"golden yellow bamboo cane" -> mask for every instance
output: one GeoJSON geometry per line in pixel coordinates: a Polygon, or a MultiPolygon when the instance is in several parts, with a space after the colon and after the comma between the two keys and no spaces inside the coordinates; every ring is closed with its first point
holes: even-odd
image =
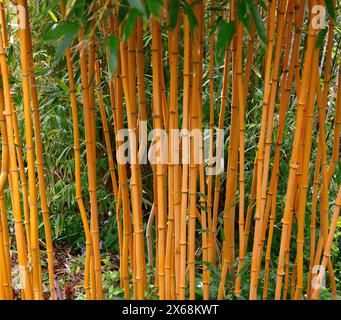
{"type": "MultiPolygon", "coordinates": [[[[224,63],[223,84],[221,94],[221,98],[219,118],[219,123],[218,128],[223,130],[224,126],[224,122],[226,106],[228,86],[229,86],[229,73],[230,71],[229,66],[231,54],[231,50],[227,49],[225,53],[224,63]]],[[[217,175],[215,179],[214,194],[213,208],[212,227],[212,254],[213,261],[214,265],[216,261],[216,245],[217,229],[218,213],[219,199],[221,187],[221,176],[217,175]]],[[[217,140],[217,155],[221,156],[220,155],[220,151],[221,153],[220,147],[223,137],[219,132],[219,130],[217,140]]],[[[232,48],[232,45],[229,47],[232,48]]]]}
{"type": "Polygon", "coordinates": [[[40,117],[38,95],[35,75],[33,69],[34,69],[33,54],[29,15],[27,0],[24,0],[24,7],[26,11],[26,27],[27,49],[27,53],[29,68],[29,75],[32,99],[32,106],[34,130],[35,139],[36,159],[37,169],[38,173],[39,189],[43,221],[44,225],[46,242],[46,249],[48,264],[48,269],[50,289],[50,295],[52,300],[55,300],[54,279],[54,263],[52,237],[51,230],[46,191],[47,190],[46,186],[44,169],[43,152],[41,137],[41,132],[40,117]]]}
{"type": "Polygon", "coordinates": [[[11,92],[11,97],[12,115],[14,131],[14,142],[16,146],[17,156],[20,173],[21,186],[22,190],[23,204],[25,229],[27,242],[28,258],[30,262],[32,258],[31,247],[30,224],[29,202],[28,195],[27,177],[26,176],[22,147],[20,136],[18,121],[15,104],[13,100],[14,98],[11,92]]]}
{"type": "MultiPolygon", "coordinates": [[[[81,179],[81,173],[80,162],[81,164],[80,153],[79,130],[76,91],[70,48],[67,48],[65,53],[68,73],[69,79],[69,87],[72,111],[73,131],[74,143],[75,165],[75,172],[76,194],[76,199],[79,209],[82,221],[86,242],[85,264],[84,279],[84,288],[87,300],[91,299],[90,290],[90,266],[91,244],[91,236],[88,223],[85,207],[82,194],[81,179]]],[[[65,14],[65,5],[61,5],[62,15],[64,18],[65,14]]]]}
{"type": "Polygon", "coordinates": [[[285,9],[289,10],[291,6],[287,6],[287,1],[280,0],[278,5],[277,24],[278,22],[277,30],[277,34],[275,46],[275,53],[271,77],[271,86],[269,91],[268,104],[267,124],[265,141],[262,179],[261,202],[261,218],[260,222],[261,226],[261,237],[258,243],[258,249],[257,268],[256,277],[257,277],[254,290],[257,290],[262,259],[264,241],[263,240],[263,236],[266,230],[268,219],[268,211],[264,213],[266,206],[266,195],[268,180],[270,161],[270,154],[272,143],[272,139],[274,124],[274,111],[279,79],[279,70],[283,47],[282,46],[283,41],[285,17],[286,14],[285,9]]]}
{"type": "MultiPolygon", "coordinates": [[[[111,144],[110,139],[110,133],[107,121],[105,106],[103,98],[103,93],[101,85],[101,81],[100,74],[101,74],[100,63],[97,56],[96,58],[95,65],[95,76],[98,95],[98,100],[100,109],[100,113],[103,127],[103,132],[105,140],[106,149],[108,157],[110,175],[113,189],[113,193],[118,205],[119,204],[118,199],[118,193],[117,180],[115,171],[114,166],[114,161],[113,157],[111,144]]],[[[118,209],[117,214],[117,223],[119,243],[120,249],[122,245],[122,231],[120,213],[118,209]]]]}
{"type": "Polygon", "coordinates": [[[105,110],[105,106],[103,98],[103,92],[101,87],[101,83],[100,74],[101,74],[100,63],[97,56],[95,63],[95,75],[96,83],[98,94],[98,98],[100,109],[101,118],[103,126],[103,132],[108,156],[109,168],[110,175],[113,189],[113,192],[116,199],[118,195],[118,193],[117,180],[114,167],[114,162],[112,154],[112,149],[110,140],[109,129],[107,122],[107,119],[105,110]]]}
{"type": "MultiPolygon", "coordinates": [[[[232,92],[231,115],[230,137],[229,150],[227,169],[226,190],[226,194],[223,217],[224,221],[224,243],[223,262],[218,293],[218,299],[222,299],[225,292],[225,282],[227,273],[230,272],[235,258],[232,255],[231,246],[231,242],[234,242],[233,232],[232,228],[234,216],[236,191],[237,171],[238,150],[239,142],[239,98],[237,92],[238,86],[236,68],[236,53],[237,35],[235,35],[233,41],[233,50],[232,79],[232,92]]],[[[234,20],[236,8],[232,8],[233,12],[231,18],[232,22],[234,20]]]]}
{"type": "MultiPolygon", "coordinates": [[[[8,232],[7,218],[1,219],[0,222],[0,259],[1,273],[2,288],[4,292],[3,299],[12,299],[13,295],[12,290],[11,272],[11,268],[10,263],[8,263],[9,248],[6,242],[6,246],[4,241],[8,242],[8,232]],[[4,222],[2,224],[2,219],[4,222]],[[7,230],[4,230],[5,227],[7,230]]],[[[9,163],[9,154],[6,124],[3,113],[4,111],[4,97],[3,90],[1,87],[0,92],[0,123],[2,139],[2,157],[1,164],[0,187],[0,194],[3,195],[5,183],[8,177],[9,163]]],[[[2,204],[1,205],[2,211],[6,212],[6,205],[3,197],[1,200],[2,204]]]]}
{"type": "MultiPolygon", "coordinates": [[[[301,90],[298,98],[296,120],[296,128],[294,136],[293,147],[290,164],[289,178],[288,179],[286,200],[284,212],[282,233],[279,258],[277,272],[276,289],[275,298],[280,300],[281,294],[283,271],[284,248],[287,241],[287,237],[289,212],[294,199],[293,183],[296,176],[299,146],[299,142],[301,138],[301,132],[303,109],[306,102],[306,97],[309,77],[311,69],[310,61],[311,61],[315,45],[316,32],[313,28],[310,16],[309,23],[309,27],[306,51],[302,76],[301,90]]],[[[312,0],[312,5],[314,5],[316,1],[312,0]]]]}
{"type": "MultiPolygon", "coordinates": [[[[303,263],[304,235],[304,231],[305,211],[307,194],[308,182],[309,165],[311,148],[312,139],[312,135],[314,112],[314,101],[316,89],[316,74],[317,73],[313,72],[310,79],[309,92],[307,104],[307,111],[305,129],[305,137],[304,135],[305,144],[303,152],[304,155],[303,164],[302,180],[299,187],[299,206],[297,214],[298,225],[297,246],[297,282],[296,286],[295,299],[302,299],[303,281],[303,263]]],[[[317,66],[318,53],[319,52],[315,52],[314,57],[312,63],[317,66]]]]}
{"type": "Polygon", "coordinates": [[[186,281],[186,230],[186,223],[188,200],[188,176],[189,170],[188,166],[189,154],[188,150],[189,146],[189,116],[190,94],[190,79],[192,75],[190,73],[190,61],[191,49],[188,17],[184,15],[184,58],[183,81],[183,110],[182,133],[182,158],[183,162],[182,169],[181,197],[180,236],[180,269],[179,292],[179,299],[181,300],[185,299],[186,281]]]}
{"type": "MultiPolygon", "coordinates": [[[[132,236],[131,235],[130,207],[128,184],[126,169],[126,165],[119,161],[118,162],[119,185],[122,193],[123,228],[122,260],[122,262],[120,262],[121,275],[123,282],[124,293],[126,299],[130,299],[129,277],[128,253],[132,236]]],[[[115,127],[116,135],[116,145],[117,151],[122,143],[118,138],[118,134],[119,130],[123,129],[123,96],[121,78],[123,77],[119,77],[121,70],[121,66],[119,62],[117,71],[115,74],[115,90],[116,96],[115,105],[117,117],[117,122],[115,127]]]]}
{"type": "MultiPolygon", "coordinates": [[[[159,200],[158,205],[158,235],[159,239],[158,244],[158,258],[159,262],[158,266],[159,288],[159,293],[160,299],[165,299],[165,258],[166,234],[166,211],[164,195],[164,180],[163,175],[162,154],[158,154],[157,159],[156,167],[157,187],[159,200]]],[[[151,26],[152,32],[152,54],[153,76],[153,92],[154,94],[153,99],[154,121],[154,129],[162,129],[162,124],[161,119],[162,115],[161,104],[161,96],[159,84],[160,80],[159,62],[160,48],[158,25],[159,24],[155,18],[152,18],[151,26]]],[[[157,139],[161,139],[160,135],[157,139]]]]}
{"type": "Polygon", "coordinates": [[[4,49],[7,49],[8,47],[8,34],[6,26],[6,19],[5,4],[3,0],[0,3],[0,20],[2,28],[1,33],[2,31],[2,35],[3,41],[4,49]]]}
{"type": "MultiPolygon", "coordinates": [[[[284,73],[280,93],[281,97],[279,111],[279,119],[277,132],[275,154],[273,162],[273,169],[271,177],[270,188],[268,194],[266,211],[270,210],[270,206],[267,204],[271,202],[271,209],[269,230],[268,234],[265,264],[264,280],[263,299],[267,299],[268,283],[268,276],[270,259],[274,229],[275,216],[276,212],[278,178],[281,146],[284,132],[286,112],[289,100],[294,73],[297,64],[298,54],[298,50],[304,11],[304,6],[295,7],[297,15],[295,17],[295,31],[292,49],[293,54],[289,69],[288,69],[291,38],[291,30],[293,27],[290,22],[292,19],[290,9],[288,13],[289,15],[287,24],[288,24],[285,53],[285,60],[283,64],[283,71],[284,73]]],[[[265,240],[265,231],[263,233],[262,241],[265,240]]]]}
{"type": "Polygon", "coordinates": [[[177,152],[177,148],[172,130],[177,128],[176,120],[178,107],[177,97],[178,91],[178,52],[179,22],[178,20],[175,29],[169,32],[170,58],[170,90],[169,113],[169,131],[168,178],[168,185],[169,189],[168,193],[169,201],[168,222],[166,246],[165,281],[166,299],[173,299],[176,297],[171,295],[172,285],[171,274],[173,269],[175,268],[175,290],[178,296],[179,270],[179,235],[180,228],[179,221],[179,210],[175,208],[175,192],[178,192],[177,187],[179,178],[176,171],[177,161],[174,157],[173,154],[177,152]],[[172,263],[172,256],[175,255],[174,260],[174,267],[172,263]],[[174,250],[171,249],[174,240],[174,250]]]}
{"type": "Polygon", "coordinates": [[[243,81],[242,66],[242,62],[243,54],[242,56],[243,36],[243,25],[241,21],[238,21],[237,24],[237,65],[237,87],[239,99],[238,98],[239,106],[239,217],[238,221],[239,229],[239,251],[241,255],[243,253],[244,243],[244,224],[245,226],[244,218],[245,184],[245,136],[244,138],[245,130],[244,121],[245,103],[244,86],[243,81]]]}
{"type": "Polygon", "coordinates": [[[336,200],[330,228],[328,235],[326,244],[323,255],[322,263],[319,270],[316,281],[314,291],[313,289],[312,298],[313,300],[317,300],[319,296],[321,286],[327,264],[330,259],[330,251],[333,240],[337,225],[337,221],[338,221],[341,204],[341,186],[340,186],[336,200]]]}
{"type": "MultiPolygon", "coordinates": [[[[210,100],[209,123],[210,134],[209,147],[209,160],[208,167],[209,169],[213,167],[213,148],[214,138],[213,134],[214,126],[214,72],[214,34],[211,34],[210,37],[209,62],[209,88],[210,100]]],[[[208,261],[212,263],[213,261],[213,223],[213,216],[212,212],[213,206],[212,202],[213,182],[213,176],[211,173],[208,177],[207,202],[208,231],[208,261]]],[[[210,28],[213,28],[214,22],[214,10],[210,14],[210,18],[209,22],[210,28]]],[[[211,7],[213,7],[216,1],[212,0],[210,2],[211,7]]]]}
{"type": "MultiPolygon", "coordinates": [[[[326,113],[326,106],[327,105],[323,106],[322,94],[320,84],[321,83],[319,71],[316,64],[315,70],[317,82],[317,88],[316,92],[317,96],[318,114],[320,133],[319,138],[320,138],[321,148],[322,180],[322,184],[321,191],[322,195],[320,197],[322,203],[323,209],[321,213],[321,217],[322,231],[320,234],[320,240],[322,236],[324,246],[326,245],[328,230],[328,218],[329,214],[328,205],[328,189],[329,187],[328,168],[326,153],[327,152],[326,148],[325,135],[324,121],[326,113]]],[[[333,298],[336,299],[336,285],[334,273],[332,264],[330,258],[327,265],[329,272],[333,298]]],[[[317,259],[320,260],[320,254],[317,254],[317,259]]],[[[337,105],[339,102],[337,100],[337,105]]]]}
{"type": "Polygon", "coordinates": [[[131,180],[132,200],[132,211],[134,223],[134,239],[136,246],[134,252],[135,252],[136,272],[136,280],[137,290],[135,295],[137,299],[144,299],[145,269],[144,240],[143,235],[141,202],[138,201],[140,197],[139,192],[140,185],[139,184],[140,179],[139,174],[140,171],[137,156],[137,148],[135,139],[136,135],[132,136],[134,131],[136,134],[137,122],[136,105],[132,104],[131,100],[134,93],[129,88],[133,87],[129,82],[133,80],[128,79],[128,66],[130,62],[128,64],[128,58],[126,52],[125,45],[122,40],[120,43],[120,54],[122,66],[122,78],[123,90],[125,98],[129,131],[129,144],[132,156],[131,170],[132,176],[131,180]]]}
{"type": "Polygon", "coordinates": [[[23,297],[26,299],[34,299],[30,275],[27,262],[27,253],[25,241],[24,230],[21,217],[20,202],[19,180],[15,146],[14,142],[13,133],[12,110],[11,106],[10,89],[8,74],[8,68],[5,54],[3,46],[2,35],[0,35],[0,62],[5,98],[5,110],[4,115],[6,119],[7,134],[9,147],[10,169],[10,174],[12,186],[13,211],[15,226],[15,234],[16,238],[19,262],[19,272],[21,279],[23,297]]]}
{"type": "MultiPolygon", "coordinates": [[[[7,282],[10,288],[12,287],[11,286],[12,278],[11,274],[12,270],[11,266],[10,249],[10,242],[8,225],[7,216],[6,202],[5,201],[4,193],[0,194],[0,209],[1,219],[2,233],[4,256],[3,258],[6,266],[7,274],[7,282]]],[[[12,289],[10,289],[10,298],[14,295],[12,289]]],[[[5,284],[6,280],[4,280],[5,284]]]]}
{"type": "MultiPolygon", "coordinates": [[[[27,54],[29,51],[29,47],[26,28],[27,18],[23,21],[23,17],[20,13],[22,8],[25,8],[25,0],[21,0],[17,2],[18,10],[19,33],[21,53],[22,84],[23,90],[23,99],[25,122],[25,133],[27,157],[28,169],[29,195],[31,230],[31,246],[33,270],[33,287],[35,299],[43,299],[42,290],[41,267],[40,260],[40,252],[38,234],[38,215],[37,192],[35,166],[35,161],[31,115],[30,79],[30,71],[29,58],[27,54]]],[[[25,17],[28,13],[26,10],[25,17]]]]}
{"type": "MultiPolygon", "coordinates": [[[[195,242],[196,208],[196,191],[198,168],[198,162],[197,157],[198,151],[197,146],[199,138],[195,133],[195,131],[198,127],[198,122],[199,112],[198,108],[199,102],[199,96],[198,92],[200,84],[200,73],[199,69],[200,49],[200,28],[199,26],[192,31],[193,35],[192,41],[193,41],[192,53],[193,65],[193,79],[192,96],[190,108],[190,127],[191,131],[190,144],[190,175],[189,198],[189,212],[188,235],[188,262],[189,284],[189,299],[194,300],[195,298],[195,289],[196,285],[195,280],[195,242]]],[[[199,17],[201,7],[197,4],[193,9],[198,21],[202,20],[199,17]]]]}
{"type": "Polygon", "coordinates": [[[261,238],[261,234],[263,219],[263,213],[264,201],[262,200],[263,190],[263,175],[264,153],[266,134],[266,129],[268,122],[269,96],[270,92],[270,85],[271,67],[272,55],[274,44],[275,22],[276,1],[272,1],[269,8],[267,39],[265,63],[263,103],[261,121],[261,126],[258,145],[257,184],[256,209],[255,222],[255,227],[252,252],[250,288],[249,299],[257,299],[257,277],[259,254],[259,245],[261,238]]]}
{"type": "Polygon", "coordinates": [[[198,162],[199,182],[200,198],[199,196],[200,211],[199,222],[201,223],[202,237],[202,271],[203,293],[204,300],[208,300],[210,297],[210,270],[207,264],[210,262],[209,243],[210,233],[208,224],[211,220],[207,214],[207,208],[205,180],[204,155],[204,149],[202,132],[203,126],[203,92],[202,88],[203,70],[203,66],[202,62],[204,58],[204,39],[205,25],[204,20],[205,4],[203,1],[198,9],[199,24],[198,28],[199,36],[199,59],[198,72],[199,84],[198,93],[199,99],[198,103],[199,115],[197,122],[198,130],[197,144],[199,145],[198,151],[198,162]]]}
{"type": "Polygon", "coordinates": [[[339,65],[338,84],[338,88],[336,102],[335,114],[334,127],[334,137],[332,155],[331,161],[328,170],[328,174],[327,181],[330,182],[330,180],[333,174],[337,164],[339,162],[340,148],[339,149],[340,142],[341,136],[340,138],[341,126],[341,91],[340,87],[341,81],[341,73],[340,69],[341,62],[339,65]]]}
{"type": "Polygon", "coordinates": [[[9,300],[11,299],[10,294],[10,289],[8,281],[8,272],[6,262],[5,253],[5,249],[3,239],[3,230],[1,220],[0,223],[0,299],[3,300],[9,300]]]}
{"type": "Polygon", "coordinates": [[[84,41],[84,35],[85,31],[83,26],[79,33],[80,56],[81,68],[81,76],[83,100],[84,119],[85,127],[85,137],[87,153],[88,171],[88,179],[91,210],[91,223],[92,249],[94,260],[95,283],[91,283],[91,287],[96,286],[96,293],[95,298],[101,301],[103,294],[102,289],[101,266],[99,243],[98,213],[97,208],[96,179],[96,161],[94,149],[95,142],[92,135],[94,123],[92,123],[93,117],[91,114],[92,110],[90,105],[89,96],[89,86],[86,55],[86,51],[84,41]]]}

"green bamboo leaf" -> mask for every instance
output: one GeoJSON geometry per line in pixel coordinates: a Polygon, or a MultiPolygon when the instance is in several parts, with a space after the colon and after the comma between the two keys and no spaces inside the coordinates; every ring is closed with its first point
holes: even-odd
{"type": "Polygon", "coordinates": [[[58,22],[58,20],[56,16],[52,10],[48,10],[48,12],[54,22],[58,22]]]}
{"type": "Polygon", "coordinates": [[[41,40],[45,42],[52,42],[58,40],[70,32],[72,33],[76,31],[78,32],[80,26],[78,22],[74,21],[67,21],[60,24],[42,36],[41,40]]]}
{"type": "Polygon", "coordinates": [[[237,16],[239,21],[241,21],[244,25],[248,32],[250,32],[250,21],[248,13],[248,7],[246,6],[246,2],[243,0],[238,0],[237,5],[237,16]]]}
{"type": "Polygon", "coordinates": [[[201,210],[207,212],[207,208],[203,206],[199,205],[197,207],[201,210]]]}
{"type": "Polygon", "coordinates": [[[116,70],[118,61],[118,54],[119,44],[119,40],[117,35],[111,35],[106,41],[105,43],[108,48],[109,54],[109,70],[111,75],[113,75],[116,70]]]}
{"type": "Polygon", "coordinates": [[[315,47],[317,48],[321,48],[322,47],[324,42],[325,42],[325,38],[328,31],[328,27],[324,27],[326,28],[321,29],[319,33],[318,34],[316,41],[315,47]]]}
{"type": "Polygon", "coordinates": [[[267,11],[267,6],[263,0],[260,0],[259,2],[260,6],[264,9],[263,10],[267,11]]]}
{"type": "Polygon", "coordinates": [[[163,0],[146,0],[146,4],[151,14],[158,19],[159,19],[160,15],[160,10],[162,5],[163,7],[163,0]]]}
{"type": "Polygon", "coordinates": [[[265,43],[266,45],[266,31],[262,20],[258,10],[256,6],[252,0],[247,0],[247,2],[246,3],[252,15],[253,19],[255,23],[256,29],[260,38],[264,45],[265,43]]]}
{"type": "Polygon", "coordinates": [[[193,11],[192,7],[184,0],[183,3],[183,5],[184,11],[188,19],[189,25],[190,25],[190,29],[193,30],[198,24],[198,22],[193,11]]]}
{"type": "Polygon", "coordinates": [[[13,61],[14,57],[14,50],[13,45],[9,47],[7,55],[9,61],[13,61]]]}
{"type": "Polygon", "coordinates": [[[326,0],[326,7],[328,12],[334,21],[336,21],[336,13],[334,5],[333,0],[326,0]]]}
{"type": "Polygon", "coordinates": [[[118,22],[120,23],[125,20],[125,19],[128,14],[128,10],[129,12],[128,8],[127,3],[126,1],[122,1],[121,5],[119,6],[118,15],[118,22]]]}
{"type": "Polygon", "coordinates": [[[217,44],[216,48],[217,52],[217,57],[220,61],[222,59],[229,44],[232,40],[235,31],[234,22],[235,21],[231,21],[227,23],[225,20],[221,20],[220,22],[217,40],[217,44]]]}
{"type": "Polygon", "coordinates": [[[222,21],[222,17],[220,16],[218,16],[216,20],[214,22],[211,28],[210,27],[210,31],[209,36],[213,35],[213,33],[214,35],[219,25],[220,21],[221,19],[222,21]]]}
{"type": "Polygon", "coordinates": [[[126,22],[123,28],[123,32],[122,35],[124,40],[127,40],[130,36],[134,28],[136,22],[137,16],[138,18],[138,13],[137,9],[132,9],[129,14],[126,22]]]}
{"type": "Polygon", "coordinates": [[[145,20],[146,17],[146,12],[144,7],[140,0],[128,0],[129,3],[131,8],[135,8],[141,15],[145,20]]]}
{"type": "Polygon", "coordinates": [[[173,31],[176,26],[178,19],[179,10],[180,6],[180,1],[178,0],[172,0],[171,2],[170,0],[169,6],[170,24],[171,31],[172,29],[173,31]]]}
{"type": "Polygon", "coordinates": [[[208,198],[206,194],[205,193],[197,192],[198,195],[202,197],[206,200],[208,200],[208,198]]]}
{"type": "Polygon", "coordinates": [[[56,64],[60,59],[63,55],[65,51],[70,45],[73,40],[77,37],[79,28],[80,28],[80,25],[78,25],[78,28],[72,29],[74,30],[68,32],[63,39],[56,50],[55,59],[54,63],[56,64]]]}
{"type": "Polygon", "coordinates": [[[76,2],[76,0],[68,0],[66,4],[66,16],[68,16],[68,15],[73,8],[76,2]]]}
{"type": "Polygon", "coordinates": [[[87,4],[85,0],[77,0],[74,4],[70,10],[67,9],[66,17],[67,16],[72,12],[77,19],[78,20],[82,21],[86,13],[87,8],[87,4]]]}
{"type": "Polygon", "coordinates": [[[261,79],[262,77],[262,76],[258,68],[257,68],[253,63],[251,67],[252,69],[255,73],[258,78],[261,79]]]}

